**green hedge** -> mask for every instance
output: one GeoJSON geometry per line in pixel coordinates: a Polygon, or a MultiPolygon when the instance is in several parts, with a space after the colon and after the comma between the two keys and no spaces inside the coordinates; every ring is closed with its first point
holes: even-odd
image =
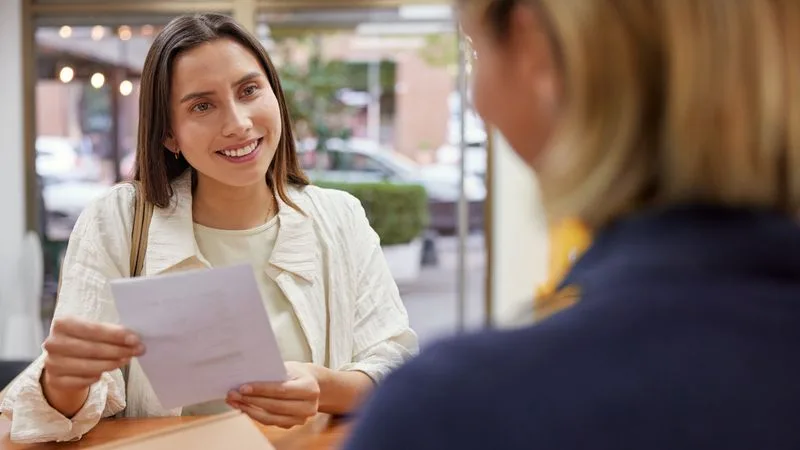
{"type": "Polygon", "coordinates": [[[380,237],[382,245],[390,245],[407,243],[420,236],[429,223],[427,195],[423,186],[408,184],[374,183],[350,183],[318,182],[313,184],[323,187],[340,190],[350,193],[360,200],[365,210],[370,223],[373,228],[380,237]]]}

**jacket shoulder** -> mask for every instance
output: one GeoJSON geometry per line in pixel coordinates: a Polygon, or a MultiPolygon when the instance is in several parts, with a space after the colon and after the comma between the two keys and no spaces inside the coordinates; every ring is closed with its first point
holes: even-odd
{"type": "Polygon", "coordinates": [[[351,194],[345,191],[329,188],[325,188],[314,185],[309,185],[295,189],[298,192],[312,200],[319,202],[323,202],[329,206],[333,207],[342,206],[352,207],[355,205],[360,205],[360,201],[351,194]]]}
{"type": "Polygon", "coordinates": [[[111,187],[108,191],[93,200],[81,213],[72,232],[72,236],[80,238],[99,231],[104,235],[116,235],[124,232],[127,237],[132,221],[136,193],[134,185],[127,183],[121,183],[111,187]]]}
{"type": "Polygon", "coordinates": [[[316,186],[314,185],[292,188],[291,195],[298,205],[309,215],[316,216],[315,218],[328,221],[332,220],[338,223],[343,224],[352,223],[357,217],[364,216],[364,210],[360,202],[356,197],[349,193],[344,191],[316,186]]]}

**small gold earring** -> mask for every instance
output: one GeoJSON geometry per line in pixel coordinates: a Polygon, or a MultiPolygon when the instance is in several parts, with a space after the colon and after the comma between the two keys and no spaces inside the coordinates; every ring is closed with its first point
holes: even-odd
{"type": "Polygon", "coordinates": [[[176,160],[180,159],[179,158],[180,152],[179,148],[175,153],[174,155],[176,160]]]}

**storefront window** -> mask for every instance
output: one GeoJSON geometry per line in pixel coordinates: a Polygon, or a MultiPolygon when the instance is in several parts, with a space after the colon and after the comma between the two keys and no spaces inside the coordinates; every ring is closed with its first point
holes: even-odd
{"type": "MultiPolygon", "coordinates": [[[[482,326],[486,255],[483,240],[486,159],[486,132],[459,89],[458,74],[465,61],[459,58],[458,38],[449,5],[429,6],[262,10],[255,14],[255,32],[270,53],[278,68],[296,133],[300,163],[315,183],[347,190],[354,185],[375,184],[377,195],[391,188],[421,187],[425,198],[417,211],[400,204],[393,214],[423,215],[426,221],[411,234],[398,228],[384,236],[385,253],[411,315],[412,324],[425,342],[457,330],[457,301],[467,302],[467,326],[482,326]],[[466,110],[467,170],[461,190],[461,110],[466,110]],[[467,200],[467,235],[460,241],[457,208],[462,191],[467,200]],[[461,277],[467,282],[465,299],[456,298],[459,262],[463,258],[468,262],[461,277]]],[[[43,235],[48,251],[47,291],[53,298],[61,254],[80,212],[113,185],[130,177],[135,163],[139,84],[144,59],[155,35],[172,17],[146,13],[118,14],[101,2],[104,14],[52,14],[36,19],[36,173],[41,185],[43,235]]],[[[370,219],[401,227],[422,223],[402,216],[379,217],[369,211],[370,219]]]]}

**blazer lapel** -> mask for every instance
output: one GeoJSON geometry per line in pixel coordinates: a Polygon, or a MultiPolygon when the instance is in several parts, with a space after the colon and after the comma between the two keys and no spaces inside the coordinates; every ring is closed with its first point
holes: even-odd
{"type": "Polygon", "coordinates": [[[162,273],[177,266],[184,268],[191,266],[204,267],[199,261],[194,262],[186,261],[197,256],[192,219],[191,171],[188,171],[172,183],[173,193],[170,206],[166,208],[154,208],[153,216],[150,224],[147,251],[145,256],[144,275],[148,276],[162,273]]]}
{"type": "MultiPolygon", "coordinates": [[[[309,344],[311,350],[313,362],[317,364],[324,364],[327,356],[327,312],[324,275],[322,249],[311,217],[295,210],[290,206],[279,200],[279,230],[275,246],[269,260],[267,273],[278,285],[292,306],[309,344]]],[[[293,199],[307,214],[312,206],[303,201],[302,196],[292,188],[293,199]]]]}

